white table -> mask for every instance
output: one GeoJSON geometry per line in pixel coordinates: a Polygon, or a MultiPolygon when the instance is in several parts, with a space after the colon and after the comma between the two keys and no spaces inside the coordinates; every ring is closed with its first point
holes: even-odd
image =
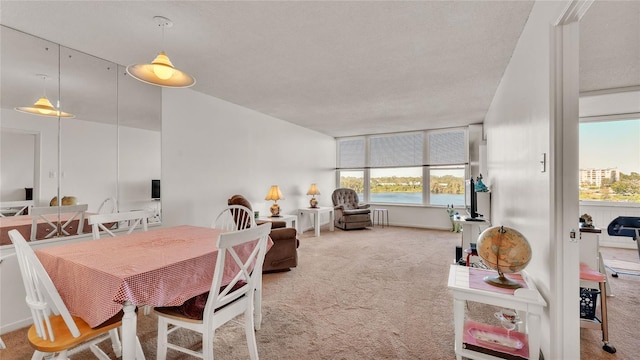
{"type": "Polygon", "coordinates": [[[492,225],[491,224],[490,221],[478,217],[479,221],[470,221],[466,219],[468,218],[464,217],[454,217],[453,221],[462,225],[463,229],[462,234],[462,241],[461,246],[463,253],[465,249],[470,248],[470,243],[476,243],[478,237],[481,232],[492,225]]]}
{"type": "MultiPolygon", "coordinates": [[[[320,215],[324,213],[329,213],[329,230],[334,232],[334,220],[335,216],[333,207],[318,207],[316,208],[302,208],[298,209],[298,214],[301,218],[301,219],[305,217],[305,215],[309,215],[310,220],[315,232],[315,237],[320,237],[320,215]]],[[[300,224],[299,232],[303,233],[305,229],[302,228],[302,224],[300,224]]]]}
{"type": "Polygon", "coordinates": [[[513,294],[495,291],[475,288],[470,285],[470,271],[481,271],[483,270],[451,264],[448,281],[448,288],[453,292],[454,304],[455,346],[456,360],[461,360],[463,356],[472,359],[496,359],[495,357],[482,353],[463,348],[463,341],[465,321],[465,307],[466,301],[471,301],[493,305],[516,310],[523,322],[518,330],[528,335],[529,359],[538,359],[540,347],[541,323],[541,316],[546,303],[538,291],[533,281],[523,271],[522,276],[528,288],[516,289],[513,294]]]}
{"type": "Polygon", "coordinates": [[[280,215],[279,217],[275,217],[267,216],[269,217],[262,216],[257,219],[257,220],[262,221],[267,221],[272,222],[277,221],[281,221],[285,222],[287,228],[288,227],[294,228],[297,230],[298,223],[298,219],[296,215],[280,215]]]}

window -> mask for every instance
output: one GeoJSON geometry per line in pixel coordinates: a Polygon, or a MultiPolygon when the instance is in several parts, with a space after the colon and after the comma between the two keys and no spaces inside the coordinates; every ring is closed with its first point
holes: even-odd
{"type": "Polygon", "coordinates": [[[464,183],[467,166],[467,129],[448,129],[446,130],[410,132],[337,139],[338,179],[341,187],[348,187],[356,190],[363,201],[380,203],[449,205],[464,206],[464,183]]]}
{"type": "Polygon", "coordinates": [[[630,120],[623,120],[580,123],[579,169],[580,184],[579,199],[584,200],[616,202],[631,202],[640,203],[640,141],[640,118],[630,120]]]}

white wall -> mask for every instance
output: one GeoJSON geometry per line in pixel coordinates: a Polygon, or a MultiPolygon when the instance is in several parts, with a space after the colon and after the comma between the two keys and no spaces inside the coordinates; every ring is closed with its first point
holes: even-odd
{"type": "MultiPolygon", "coordinates": [[[[550,236],[551,213],[550,192],[551,181],[549,171],[541,173],[539,160],[543,153],[550,154],[550,119],[553,112],[550,101],[551,77],[550,50],[551,24],[558,19],[566,5],[564,1],[553,2],[536,2],[495,95],[484,123],[485,132],[487,136],[487,163],[489,177],[487,181],[492,187],[492,224],[508,226],[517,229],[527,237],[532,247],[533,257],[526,271],[531,275],[548,304],[542,320],[542,349],[546,359],[560,358],[551,350],[558,348],[551,343],[561,337],[554,333],[550,309],[560,306],[551,290],[555,255],[555,242],[550,236]]],[[[579,348],[579,337],[568,341],[564,346],[579,348]]]]}
{"type": "Polygon", "coordinates": [[[17,201],[26,200],[26,195],[25,188],[34,188],[34,159],[36,146],[37,134],[3,129],[0,135],[0,198],[3,201],[17,201]]]}
{"type": "Polygon", "coordinates": [[[317,183],[322,194],[318,198],[320,206],[331,206],[331,193],[335,187],[335,142],[333,138],[213,97],[187,89],[163,89],[162,148],[162,200],[164,225],[188,224],[202,226],[210,226],[214,218],[227,204],[227,199],[234,194],[243,194],[261,214],[267,214],[272,202],[263,200],[272,184],[279,185],[285,199],[278,202],[284,214],[295,214],[298,207],[308,207],[309,198],[306,193],[311,183],[317,183]]]}

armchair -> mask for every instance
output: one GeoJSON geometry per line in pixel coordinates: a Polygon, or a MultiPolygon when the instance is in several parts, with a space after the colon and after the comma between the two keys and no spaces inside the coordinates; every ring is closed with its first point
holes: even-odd
{"type": "Polygon", "coordinates": [[[334,207],[335,219],[335,226],[343,230],[360,229],[372,226],[369,204],[363,204],[359,203],[359,199],[355,190],[346,188],[337,188],[332,194],[332,199],[334,207]]]}
{"type": "MultiPolygon", "coordinates": [[[[266,254],[263,266],[263,272],[268,272],[287,271],[291,268],[297,266],[298,259],[297,250],[299,246],[299,242],[296,229],[292,228],[287,228],[285,221],[272,221],[272,228],[269,236],[273,240],[273,245],[266,254]]],[[[233,195],[228,201],[228,205],[241,205],[253,211],[250,203],[243,195],[233,195]]],[[[265,221],[256,221],[257,225],[261,225],[265,221]]]]}

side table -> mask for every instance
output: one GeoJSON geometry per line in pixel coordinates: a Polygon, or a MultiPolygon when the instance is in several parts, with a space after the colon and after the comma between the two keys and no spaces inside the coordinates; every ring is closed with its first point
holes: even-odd
{"type": "MultiPolygon", "coordinates": [[[[305,215],[309,215],[309,217],[315,232],[315,237],[320,237],[320,215],[324,213],[329,213],[329,230],[334,231],[334,207],[318,207],[316,208],[302,208],[298,209],[298,214],[301,218],[301,219],[305,217],[305,215]]],[[[305,229],[302,228],[304,221],[299,224],[300,228],[297,230],[301,233],[303,233],[305,229]]]]}
{"type": "MultiPolygon", "coordinates": [[[[483,303],[516,310],[523,321],[520,329],[525,334],[529,352],[528,359],[538,359],[540,350],[541,320],[543,309],[547,305],[537,289],[534,282],[528,277],[525,271],[520,274],[528,287],[517,289],[512,293],[504,292],[504,289],[496,288],[494,292],[491,288],[474,288],[470,283],[470,271],[482,271],[482,270],[464,266],[450,265],[450,269],[448,281],[448,288],[452,291],[454,300],[455,347],[456,359],[460,360],[464,357],[472,359],[497,359],[495,357],[479,351],[474,351],[463,346],[465,322],[465,305],[467,301],[483,303]]],[[[491,344],[486,347],[491,349],[491,344]]]]}
{"type": "Polygon", "coordinates": [[[281,215],[278,217],[265,217],[261,216],[255,220],[274,222],[272,221],[283,221],[285,222],[287,227],[295,228],[297,230],[298,223],[297,219],[298,220],[296,215],[281,215]]]}

